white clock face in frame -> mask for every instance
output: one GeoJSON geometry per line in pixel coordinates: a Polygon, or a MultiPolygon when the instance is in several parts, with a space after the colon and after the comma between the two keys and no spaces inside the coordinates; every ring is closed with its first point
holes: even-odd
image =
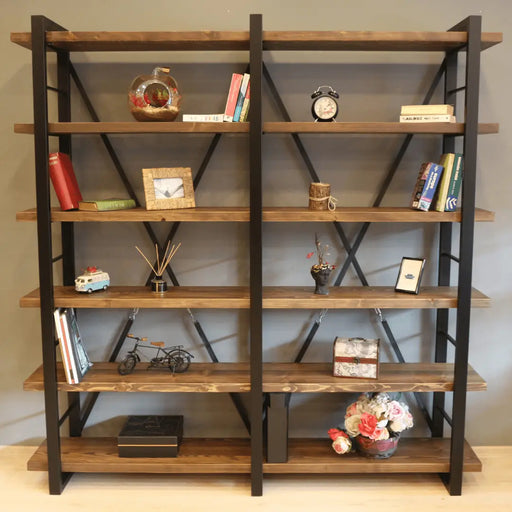
{"type": "Polygon", "coordinates": [[[160,199],[181,198],[185,197],[184,191],[183,178],[173,177],[175,178],[157,178],[153,180],[153,183],[155,195],[155,199],[160,199]]]}
{"type": "Polygon", "coordinates": [[[334,118],[337,112],[337,105],[336,101],[332,98],[328,96],[324,96],[317,99],[314,104],[314,111],[316,115],[319,119],[329,119],[334,118]]]}

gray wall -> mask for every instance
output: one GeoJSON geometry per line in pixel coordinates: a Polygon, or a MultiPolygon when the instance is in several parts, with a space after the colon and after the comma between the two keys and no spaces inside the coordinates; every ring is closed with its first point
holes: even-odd
{"type": "MultiPolygon", "coordinates": [[[[30,52],[9,42],[10,31],[30,31],[30,14],[44,14],[71,30],[247,30],[250,12],[261,12],[268,30],[395,30],[442,31],[471,14],[482,14],[484,31],[504,31],[505,43],[482,53],[480,120],[501,123],[500,134],[479,137],[477,205],[496,211],[496,223],[476,225],[474,286],[493,298],[493,308],[472,311],[470,362],[488,382],[488,392],[469,394],[467,436],[473,444],[509,444],[512,419],[504,403],[508,403],[512,360],[508,339],[510,328],[510,256],[512,247],[509,167],[511,158],[509,118],[510,63],[507,19],[512,15],[512,5],[502,1],[339,1],[315,10],[311,1],[249,2],[245,0],[209,2],[173,3],[156,0],[145,10],[133,2],[67,2],[48,0],[43,9],[30,0],[4,1],[0,27],[0,51],[2,55],[0,137],[1,180],[4,197],[0,219],[3,235],[1,297],[2,329],[0,444],[33,443],[44,437],[43,395],[22,392],[22,382],[41,362],[39,310],[19,309],[18,298],[37,286],[36,226],[32,223],[14,223],[15,211],[35,206],[32,137],[13,134],[12,123],[32,121],[30,52]]],[[[267,64],[294,120],[309,120],[310,94],[320,84],[332,84],[341,94],[342,121],[396,121],[401,104],[420,102],[442,55],[282,53],[268,55],[267,64]]],[[[192,113],[221,112],[231,72],[243,70],[247,57],[245,53],[94,54],[72,55],[77,68],[103,121],[130,120],[125,93],[133,77],[161,64],[170,65],[184,96],[183,110],[192,113]]],[[[304,143],[323,181],[330,182],[340,205],[370,205],[402,139],[394,136],[303,137],[304,143]]],[[[169,395],[102,394],[86,434],[116,434],[124,414],[181,412],[186,416],[186,435],[244,435],[244,429],[227,396],[193,394],[169,395]]],[[[181,284],[248,284],[248,228],[242,224],[191,224],[181,226],[177,238],[183,244],[173,263],[181,284]]],[[[133,245],[151,249],[141,225],[123,224],[85,224],[77,226],[77,269],[93,264],[109,271],[114,284],[142,284],[148,271],[133,245]]],[[[427,257],[425,284],[435,283],[436,226],[372,225],[357,257],[371,284],[393,285],[402,255],[427,257]]],[[[315,229],[331,247],[331,258],[340,265],[346,256],[331,225],[265,224],[264,278],[265,284],[312,285],[305,256],[312,249],[315,229]]],[[[141,199],[143,195],[140,169],[144,167],[190,166],[195,173],[211,138],[207,136],[112,136],[112,141],[141,199]]],[[[247,141],[242,136],[225,136],[195,196],[199,205],[243,205],[248,203],[247,141]]],[[[264,138],[265,177],[264,205],[305,205],[309,178],[289,136],[279,135],[264,138]]],[[[121,195],[124,190],[97,136],[78,136],[73,144],[75,165],[84,197],[97,197],[100,184],[106,196],[121,195]]],[[[221,361],[248,360],[248,312],[195,310],[221,361]]],[[[266,311],[264,360],[292,361],[316,313],[305,311],[266,311]]],[[[329,312],[305,360],[328,361],[335,335],[386,338],[372,310],[329,312]]],[[[342,420],[346,395],[310,395],[294,398],[291,413],[291,435],[325,435],[325,431],[342,420]]],[[[185,345],[201,361],[209,360],[186,312],[140,310],[132,332],[185,345]]],[[[388,311],[384,312],[402,349],[410,361],[427,360],[432,354],[433,311],[388,311]]],[[[129,311],[80,311],[82,334],[93,360],[103,360],[120,332],[129,311]]],[[[414,139],[383,205],[407,205],[420,162],[440,156],[439,138],[422,136],[414,139]]],[[[89,120],[83,104],[74,97],[74,120],[89,120]]],[[[274,104],[265,100],[265,120],[280,120],[274,104]]],[[[419,416],[415,436],[426,430],[419,416]]],[[[352,239],[359,226],[346,225],[352,239]]],[[[351,271],[345,283],[359,284],[351,271]]],[[[163,237],[166,226],[155,227],[163,237]]],[[[383,360],[392,358],[386,347],[383,360]]],[[[55,254],[59,245],[56,225],[55,254]]]]}

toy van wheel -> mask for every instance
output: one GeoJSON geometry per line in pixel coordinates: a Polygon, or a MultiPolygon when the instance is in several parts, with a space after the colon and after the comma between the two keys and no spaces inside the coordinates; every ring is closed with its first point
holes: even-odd
{"type": "Polygon", "coordinates": [[[108,286],[106,285],[104,285],[103,288],[104,291],[107,290],[108,286]]]}
{"type": "Polygon", "coordinates": [[[87,293],[90,293],[88,294],[92,293],[93,290],[90,288],[88,290],[87,288],[87,293]]]}

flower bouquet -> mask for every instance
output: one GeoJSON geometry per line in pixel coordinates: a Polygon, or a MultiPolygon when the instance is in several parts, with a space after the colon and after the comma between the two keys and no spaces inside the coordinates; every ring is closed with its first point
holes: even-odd
{"type": "Polygon", "coordinates": [[[363,394],[354,402],[347,407],[345,418],[345,431],[334,428],[328,431],[329,436],[333,441],[332,447],[336,452],[341,454],[349,452],[354,444],[356,449],[365,456],[376,458],[388,458],[395,452],[401,432],[413,426],[413,418],[406,404],[390,398],[387,393],[375,393],[371,394],[363,394]]]}

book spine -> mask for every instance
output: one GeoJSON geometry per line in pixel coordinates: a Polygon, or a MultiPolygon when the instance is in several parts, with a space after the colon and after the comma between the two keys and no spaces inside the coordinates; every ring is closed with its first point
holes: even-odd
{"type": "Polygon", "coordinates": [[[245,98],[243,104],[241,113],[240,118],[240,122],[246,122],[248,118],[249,109],[250,105],[250,82],[249,82],[245,98]]]}
{"type": "Polygon", "coordinates": [[[75,358],[72,348],[70,339],[70,335],[66,317],[65,312],[60,312],[60,322],[63,335],[64,344],[67,356],[69,361],[71,380],[70,384],[75,384],[79,382],[79,379],[76,367],[75,358]]]}
{"type": "Polygon", "coordinates": [[[450,212],[456,209],[460,193],[461,185],[463,177],[463,155],[457,152],[455,155],[452,174],[450,181],[449,187],[444,210],[450,212]]]}
{"type": "Polygon", "coordinates": [[[236,106],[239,91],[242,79],[242,75],[237,73],[233,73],[232,76],[229,90],[224,113],[224,122],[233,122],[233,118],[236,106]]]}
{"type": "Polygon", "coordinates": [[[224,114],[183,114],[183,122],[223,122],[224,118],[224,114]]]}
{"type": "Polygon", "coordinates": [[[419,115],[400,115],[399,121],[404,123],[411,122],[425,122],[423,123],[432,122],[444,122],[455,123],[456,121],[455,116],[449,115],[440,115],[442,114],[434,115],[424,114],[426,115],[417,114],[419,115]]]}
{"type": "Polygon", "coordinates": [[[135,208],[136,204],[134,199],[105,199],[107,200],[89,201],[79,201],[79,210],[92,211],[102,211],[117,210],[135,208]]]}
{"type": "Polygon", "coordinates": [[[233,122],[240,122],[241,113],[246,94],[247,89],[249,84],[250,76],[247,72],[243,76],[241,83],[236,106],[233,118],[233,122]]]}
{"type": "Polygon", "coordinates": [[[443,170],[443,168],[440,164],[431,163],[429,170],[428,176],[426,180],[424,189],[422,195],[420,199],[420,203],[419,207],[421,210],[428,211],[430,208],[433,198],[443,170]]]}
{"type": "Polygon", "coordinates": [[[65,153],[51,153],[49,157],[49,171],[50,177],[62,210],[66,210],[77,209],[79,202],[82,198],[70,158],[65,153]]]}
{"type": "Polygon", "coordinates": [[[454,153],[447,153],[442,155],[440,162],[444,169],[442,175],[441,179],[438,186],[438,191],[436,195],[435,205],[434,209],[441,212],[445,211],[445,205],[448,193],[451,175],[453,170],[453,166],[455,155],[454,153]]]}

